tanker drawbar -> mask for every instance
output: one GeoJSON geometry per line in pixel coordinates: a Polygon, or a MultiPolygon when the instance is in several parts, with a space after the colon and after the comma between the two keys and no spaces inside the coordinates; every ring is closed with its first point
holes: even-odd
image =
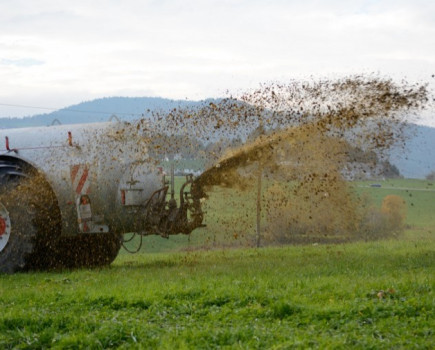
{"type": "Polygon", "coordinates": [[[94,124],[42,127],[38,128],[0,130],[0,272],[7,273],[31,269],[71,268],[85,266],[98,266],[110,264],[116,257],[120,249],[126,242],[123,234],[128,233],[129,241],[136,235],[140,235],[139,246],[128,251],[139,251],[144,235],[159,235],[166,238],[174,234],[189,234],[195,229],[202,226],[203,214],[201,207],[202,192],[191,174],[175,180],[173,167],[168,181],[165,174],[148,155],[145,131],[125,123],[98,123],[94,124]],[[179,197],[174,194],[179,187],[179,197]]]}
{"type": "Polygon", "coordinates": [[[129,241],[133,239],[136,235],[140,235],[140,242],[135,251],[133,251],[124,246],[126,250],[132,253],[138,252],[142,245],[142,237],[151,234],[156,234],[168,239],[170,235],[182,233],[183,234],[190,234],[195,228],[202,227],[203,215],[201,207],[201,196],[199,196],[200,191],[195,187],[195,183],[192,175],[186,175],[184,183],[181,185],[179,193],[179,206],[175,199],[174,170],[172,166],[171,171],[171,182],[166,182],[163,176],[163,187],[152,194],[144,206],[140,208],[141,215],[138,216],[139,223],[138,228],[130,237],[129,241]],[[170,199],[167,200],[169,187],[171,189],[170,194],[170,199]]]}

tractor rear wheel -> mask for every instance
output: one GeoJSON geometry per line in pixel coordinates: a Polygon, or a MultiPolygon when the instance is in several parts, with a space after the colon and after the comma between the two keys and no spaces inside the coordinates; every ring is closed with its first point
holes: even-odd
{"type": "Polygon", "coordinates": [[[0,161],[0,273],[11,273],[23,270],[38,268],[44,268],[51,256],[50,249],[56,236],[60,235],[60,214],[55,197],[49,185],[37,171],[21,161],[2,157],[0,161]]]}
{"type": "Polygon", "coordinates": [[[0,196],[0,272],[5,273],[13,273],[17,271],[22,270],[26,267],[27,260],[33,251],[35,238],[37,233],[37,229],[33,222],[35,215],[35,210],[29,198],[20,193],[21,189],[18,184],[16,187],[2,192],[0,196]]]}
{"type": "Polygon", "coordinates": [[[92,234],[80,234],[72,236],[63,236],[58,239],[55,250],[56,264],[54,267],[68,268],[93,267],[108,265],[116,258],[121,246],[121,236],[110,233],[94,233],[92,234]]]}

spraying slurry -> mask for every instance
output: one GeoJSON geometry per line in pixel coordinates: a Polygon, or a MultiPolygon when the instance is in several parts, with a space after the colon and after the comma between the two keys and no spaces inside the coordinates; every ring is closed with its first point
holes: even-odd
{"type": "MultiPolygon", "coordinates": [[[[379,162],[391,146],[405,143],[404,130],[407,126],[406,121],[424,107],[428,100],[428,92],[425,85],[392,82],[392,80],[369,76],[352,76],[343,79],[312,81],[293,81],[287,84],[270,83],[250,92],[207,104],[199,108],[186,108],[174,109],[168,114],[154,113],[149,121],[144,120],[112,129],[106,138],[119,141],[132,140],[139,147],[150,150],[156,164],[169,152],[176,153],[178,148],[195,147],[193,140],[212,140],[241,138],[246,141],[241,147],[225,149],[223,156],[207,154],[208,160],[215,158],[214,164],[196,179],[192,191],[202,198],[211,193],[213,186],[255,191],[257,174],[260,170],[271,186],[265,195],[269,238],[279,241],[289,233],[339,236],[366,235],[367,208],[354,194],[350,185],[346,180],[355,178],[356,173],[363,172],[370,176],[378,176],[379,162]],[[258,137],[246,139],[256,131],[258,137]]],[[[98,147],[111,147],[109,142],[100,142],[98,147]]],[[[227,223],[228,229],[234,223],[227,223]]]]}
{"type": "MultiPolygon", "coordinates": [[[[296,235],[315,236],[319,235],[348,238],[357,235],[368,237],[379,229],[371,224],[378,213],[368,212],[364,202],[354,194],[348,182],[360,171],[374,177],[379,173],[379,162],[390,147],[405,142],[403,131],[409,117],[417,114],[428,103],[429,93],[425,85],[402,83],[376,77],[353,76],[345,79],[266,84],[253,91],[217,101],[204,103],[203,107],[174,109],[169,113],[153,113],[149,118],[129,123],[121,122],[7,131],[5,149],[0,160],[0,209],[1,225],[0,268],[7,273],[30,267],[89,266],[110,264],[120,249],[122,233],[137,232],[141,237],[154,234],[167,238],[173,234],[189,234],[203,224],[202,198],[213,195],[214,188],[228,188],[245,192],[240,197],[247,198],[256,191],[257,179],[265,178],[264,200],[268,224],[266,237],[271,241],[285,242],[296,235]],[[179,192],[178,203],[158,167],[168,153],[176,154],[186,150],[198,155],[199,143],[223,141],[221,149],[208,151],[203,156],[212,165],[197,178],[187,177],[179,192]],[[33,159],[40,168],[35,168],[27,159],[33,159]],[[19,219],[27,211],[27,221],[19,219]],[[9,136],[12,141],[14,149],[9,146],[9,136]],[[228,143],[240,146],[227,147],[228,143]]],[[[231,198],[224,203],[233,213],[232,220],[220,221],[219,234],[226,235],[249,217],[241,217],[236,198],[231,198]]],[[[403,219],[401,201],[393,198],[386,202],[383,212],[396,231],[395,218],[403,219]]],[[[212,213],[219,222],[220,212],[212,213]]]]}
{"type": "Polygon", "coordinates": [[[205,171],[196,181],[197,190],[208,192],[213,186],[234,187],[247,191],[255,191],[256,179],[259,169],[272,185],[266,194],[269,234],[272,239],[281,237],[277,230],[302,234],[335,235],[347,237],[357,234],[367,236],[367,209],[362,201],[356,197],[346,179],[351,178],[359,170],[375,177],[379,170],[376,160],[381,159],[389,147],[406,142],[403,132],[407,119],[424,107],[428,100],[428,91],[424,85],[411,85],[405,82],[398,84],[388,79],[358,76],[333,81],[292,82],[288,84],[269,84],[235,99],[227,99],[218,104],[213,103],[197,111],[175,110],[166,117],[158,119],[169,133],[184,129],[196,137],[217,134],[231,138],[256,128],[260,130],[260,136],[238,148],[227,150],[214,166],[205,171]],[[361,154],[366,157],[374,154],[374,159],[361,165],[361,154]]]}

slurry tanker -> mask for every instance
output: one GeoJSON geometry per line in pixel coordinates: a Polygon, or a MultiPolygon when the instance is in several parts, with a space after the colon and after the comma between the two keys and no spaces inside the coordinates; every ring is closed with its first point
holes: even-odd
{"type": "Polygon", "coordinates": [[[0,130],[0,272],[11,273],[22,270],[64,267],[95,266],[109,264],[115,259],[123,242],[123,233],[136,233],[141,236],[157,234],[167,238],[172,234],[188,234],[198,227],[202,226],[203,216],[201,205],[202,190],[196,186],[192,176],[188,175],[181,187],[179,195],[175,196],[173,168],[169,179],[148,152],[153,138],[145,121],[140,121],[136,124],[116,122],[0,130]]]}

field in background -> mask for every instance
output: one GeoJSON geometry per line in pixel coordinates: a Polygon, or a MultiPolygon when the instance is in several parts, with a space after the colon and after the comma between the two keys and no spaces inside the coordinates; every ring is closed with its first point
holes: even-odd
{"type": "Polygon", "coordinates": [[[391,181],[355,183],[355,191],[369,193],[377,206],[387,194],[397,194],[406,200],[408,207],[407,228],[400,239],[366,242],[257,248],[247,248],[255,234],[255,193],[242,194],[229,189],[216,189],[207,201],[207,227],[196,231],[190,236],[173,236],[168,240],[158,237],[146,237],[142,251],[135,256],[122,252],[110,268],[55,272],[36,272],[0,276],[0,348],[108,348],[112,347],[163,348],[298,348],[434,348],[435,238],[435,193],[428,181],[408,180],[391,181]],[[220,249],[228,245],[234,249],[220,249]]]}
{"type": "MultiPolygon", "coordinates": [[[[224,189],[215,187],[204,204],[206,227],[198,229],[189,236],[177,235],[166,240],[158,236],[145,237],[141,252],[151,253],[195,249],[210,249],[228,247],[246,247],[255,245],[256,225],[256,191],[245,192],[234,189],[224,189]]],[[[354,190],[359,196],[367,195],[375,207],[380,208],[384,197],[391,194],[398,195],[406,201],[407,211],[406,229],[400,238],[421,239],[430,239],[435,236],[435,186],[428,180],[400,179],[396,180],[374,181],[361,181],[353,183],[354,190]]],[[[268,224],[265,218],[264,198],[262,204],[262,234],[268,224]]],[[[267,181],[263,181],[263,195],[267,190],[269,185],[267,181]]],[[[128,246],[132,249],[138,245],[138,240],[134,240],[128,246]]],[[[183,177],[178,177],[176,185],[181,185],[183,177]]]]}
{"type": "Polygon", "coordinates": [[[432,181],[411,179],[401,179],[397,180],[373,181],[359,182],[355,183],[357,191],[361,193],[366,192],[372,198],[374,203],[379,206],[386,195],[392,194],[400,196],[406,201],[408,210],[407,223],[412,229],[428,230],[435,233],[435,185],[432,181]],[[382,187],[371,187],[379,184],[382,187]]]}

